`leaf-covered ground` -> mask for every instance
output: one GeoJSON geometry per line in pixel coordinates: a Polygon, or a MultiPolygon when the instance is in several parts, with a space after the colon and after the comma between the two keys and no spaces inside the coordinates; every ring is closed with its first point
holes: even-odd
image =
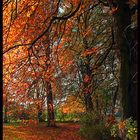
{"type": "Polygon", "coordinates": [[[3,125],[3,140],[85,140],[78,135],[78,130],[80,129],[80,125],[76,124],[66,123],[60,123],[62,124],[57,124],[58,127],[54,128],[50,128],[46,127],[46,124],[34,125],[30,126],[16,125],[3,125]]]}

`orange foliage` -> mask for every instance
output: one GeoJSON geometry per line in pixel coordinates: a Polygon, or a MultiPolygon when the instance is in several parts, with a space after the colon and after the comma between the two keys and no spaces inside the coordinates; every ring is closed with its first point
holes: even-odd
{"type": "Polygon", "coordinates": [[[118,124],[118,128],[120,129],[124,129],[125,127],[125,122],[124,121],[120,121],[118,124]]]}
{"type": "Polygon", "coordinates": [[[85,111],[85,109],[83,105],[80,101],[80,100],[75,97],[76,96],[71,95],[67,97],[67,99],[64,104],[60,105],[60,109],[62,113],[67,113],[65,114],[70,113],[80,113],[85,111]]]}
{"type": "Polygon", "coordinates": [[[3,105],[5,105],[6,101],[6,94],[3,94],[3,105]]]}
{"type": "Polygon", "coordinates": [[[86,55],[90,55],[97,52],[97,48],[90,48],[92,49],[88,49],[84,51],[81,55],[83,57],[88,56],[86,55]]]}
{"type": "Polygon", "coordinates": [[[38,125],[39,124],[38,120],[34,120],[30,119],[31,120],[24,120],[23,118],[22,123],[22,124],[32,126],[38,125]]]}
{"type": "Polygon", "coordinates": [[[64,113],[69,113],[70,109],[67,107],[63,107],[61,111],[64,113]]]}
{"type": "Polygon", "coordinates": [[[109,12],[110,16],[111,15],[116,12],[117,12],[118,8],[119,7],[112,7],[112,8],[109,12]]]}

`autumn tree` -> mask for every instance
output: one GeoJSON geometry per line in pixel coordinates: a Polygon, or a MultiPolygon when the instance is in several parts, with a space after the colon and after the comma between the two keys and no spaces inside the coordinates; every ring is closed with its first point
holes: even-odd
{"type": "MultiPolygon", "coordinates": [[[[84,101],[85,107],[87,112],[97,111],[102,113],[105,109],[105,116],[110,109],[113,115],[116,103],[119,99],[118,96],[122,96],[123,110],[125,119],[126,118],[131,116],[136,117],[134,110],[135,106],[133,98],[132,89],[132,79],[136,76],[136,72],[133,76],[130,66],[132,62],[132,53],[130,57],[130,48],[131,44],[127,41],[132,39],[132,35],[130,27],[131,21],[131,11],[127,0],[122,2],[110,1],[74,0],[67,1],[61,0],[49,1],[51,0],[36,1],[4,1],[3,4],[4,25],[3,38],[4,45],[3,49],[4,69],[3,68],[4,89],[10,87],[10,95],[17,97],[16,102],[22,101],[23,104],[28,105],[32,102],[36,105],[38,112],[37,112],[39,120],[43,110],[41,109],[45,106],[47,98],[48,120],[48,126],[55,126],[54,105],[53,97],[56,97],[56,100],[62,100],[72,93],[75,97],[79,97],[84,101]],[[120,82],[119,79],[119,63],[121,63],[120,74],[120,82]],[[128,36],[125,35],[127,30],[128,36]]],[[[133,90],[136,93],[135,87],[133,90]]]]}
{"type": "Polygon", "coordinates": [[[98,5],[100,4],[96,3],[89,3],[89,6],[86,2],[81,6],[84,6],[80,9],[81,11],[79,11],[84,13],[79,14],[77,14],[75,18],[71,19],[75,21],[75,22],[71,21],[72,27],[71,32],[66,36],[73,36],[72,42],[71,43],[67,43],[69,51],[73,52],[74,55],[75,53],[75,58],[77,62],[78,66],[80,70],[79,70],[81,74],[80,82],[82,86],[85,99],[85,105],[87,109],[87,111],[89,111],[93,110],[93,105],[91,96],[94,94],[96,85],[96,80],[95,76],[93,76],[95,71],[101,66],[108,56],[108,55],[112,48],[114,41],[109,38],[112,37],[113,39],[112,35],[111,22],[110,17],[105,19],[102,19],[105,14],[100,14],[102,13],[101,9],[98,5]],[[98,30],[99,34],[95,34],[98,30]],[[108,33],[108,36],[105,34],[108,33]],[[86,11],[84,12],[82,11],[84,10],[86,11]],[[106,28],[108,27],[108,31],[106,28]],[[109,47],[105,47],[105,45],[107,46],[109,47]],[[94,15],[91,14],[94,13],[94,15]],[[96,19],[96,21],[93,20],[96,19]],[[96,40],[93,39],[97,38],[96,39],[96,40]],[[98,17],[100,16],[101,18],[98,17]]]}
{"type": "MultiPolygon", "coordinates": [[[[47,32],[51,32],[50,29],[55,20],[59,23],[62,20],[66,20],[73,16],[78,10],[80,5],[80,2],[76,9],[76,3],[74,3],[75,7],[70,10],[67,14],[63,15],[59,14],[59,9],[60,1],[50,2],[51,1],[46,1],[38,2],[40,1],[23,2],[12,1],[10,2],[4,2],[4,47],[3,52],[5,57],[7,58],[6,61],[14,63],[14,67],[11,67],[11,71],[14,73],[17,69],[17,67],[20,67],[20,72],[17,72],[16,73],[15,75],[23,74],[21,75],[20,76],[19,80],[15,80],[17,84],[21,77],[22,82],[26,82],[24,75],[24,71],[25,69],[27,75],[32,74],[36,80],[40,76],[46,74],[44,71],[49,71],[49,66],[48,64],[50,63],[49,59],[50,51],[47,51],[47,49],[50,49],[50,44],[42,47],[43,42],[47,40],[46,39],[45,36],[47,32]],[[14,62],[13,60],[9,59],[7,54],[14,55],[12,56],[16,56],[14,62]],[[25,57],[21,62],[21,58],[17,55],[20,54],[21,56],[21,50],[25,57]],[[40,54],[39,52],[40,48],[43,48],[40,54]],[[26,69],[30,69],[29,73],[27,73],[26,69]],[[47,9],[43,6],[47,6],[50,8],[48,9],[47,9]],[[35,34],[39,34],[36,38],[35,34]],[[46,13],[46,15],[44,18],[44,13],[46,13]],[[17,64],[17,59],[19,62],[19,64],[17,64]],[[24,20],[24,22],[18,22],[21,21],[24,20]],[[41,56],[37,54],[45,55],[41,56]],[[45,60],[41,59],[45,57],[45,60]],[[26,61],[24,64],[24,60],[26,61]]],[[[50,104],[53,105],[51,97],[51,86],[49,81],[47,85],[48,97],[48,107],[50,107],[50,104]]],[[[31,83],[29,80],[26,84],[25,89],[26,90],[31,83]]],[[[55,31],[52,31],[51,38],[51,42],[55,34],[55,31]]],[[[21,82],[20,80],[20,85],[22,85],[21,82]]],[[[6,69],[5,74],[7,71],[6,69]]],[[[7,74],[11,74],[11,72],[10,73],[7,74]]],[[[33,81],[35,80],[30,80],[33,81]]],[[[23,96],[24,98],[24,93],[23,96]]],[[[50,113],[49,109],[48,110],[50,113]]],[[[52,110],[50,111],[53,112],[52,110]]],[[[52,109],[52,105],[51,108],[52,109]]]]}

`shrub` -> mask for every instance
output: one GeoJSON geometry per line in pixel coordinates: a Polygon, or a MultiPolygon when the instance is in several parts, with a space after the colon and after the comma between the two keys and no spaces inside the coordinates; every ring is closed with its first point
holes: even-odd
{"type": "Polygon", "coordinates": [[[85,115],[81,117],[81,127],[79,132],[81,136],[85,137],[87,140],[91,140],[95,139],[95,138],[100,140],[105,139],[103,140],[108,140],[111,134],[110,133],[110,129],[107,128],[105,124],[105,120],[103,119],[102,118],[99,114],[87,113],[88,114],[83,114],[85,115]]]}
{"type": "Polygon", "coordinates": [[[128,118],[128,119],[121,121],[120,121],[117,123],[113,125],[112,126],[110,130],[111,131],[111,135],[114,137],[118,137],[117,136],[121,138],[123,140],[133,140],[137,139],[137,122],[132,120],[132,118],[128,118]]]}

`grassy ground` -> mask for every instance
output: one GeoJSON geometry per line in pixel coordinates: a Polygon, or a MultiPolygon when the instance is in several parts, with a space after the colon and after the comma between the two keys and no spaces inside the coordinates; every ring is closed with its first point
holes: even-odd
{"type": "Polygon", "coordinates": [[[31,126],[16,124],[4,124],[3,127],[3,140],[85,140],[79,136],[78,133],[77,133],[80,128],[80,126],[79,124],[67,123],[60,123],[56,125],[59,127],[54,128],[50,128],[46,127],[46,124],[42,123],[43,124],[35,125],[29,125],[31,126]]]}

